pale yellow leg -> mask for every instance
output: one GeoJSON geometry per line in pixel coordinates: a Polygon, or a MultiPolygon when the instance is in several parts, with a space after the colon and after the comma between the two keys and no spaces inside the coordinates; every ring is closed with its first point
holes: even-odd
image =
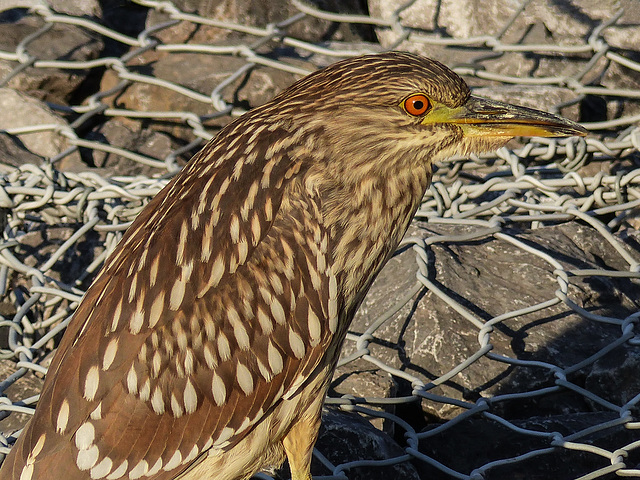
{"type": "Polygon", "coordinates": [[[312,480],[310,470],[313,448],[317,438],[320,424],[320,417],[314,419],[304,418],[294,425],[283,440],[284,448],[290,465],[292,480],[312,480]]]}

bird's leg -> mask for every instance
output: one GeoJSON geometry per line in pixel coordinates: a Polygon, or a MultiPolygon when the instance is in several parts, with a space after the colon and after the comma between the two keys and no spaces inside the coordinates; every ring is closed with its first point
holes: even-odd
{"type": "Polygon", "coordinates": [[[298,421],[290,430],[283,440],[283,444],[289,463],[292,477],[291,480],[312,480],[310,470],[313,448],[318,436],[320,421],[320,416],[305,416],[298,421]]]}

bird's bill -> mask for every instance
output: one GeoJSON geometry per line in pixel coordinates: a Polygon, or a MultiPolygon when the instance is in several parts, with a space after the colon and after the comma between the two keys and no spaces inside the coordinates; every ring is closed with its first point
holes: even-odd
{"type": "Polygon", "coordinates": [[[587,130],[577,123],[549,113],[525,107],[512,105],[507,103],[471,96],[464,105],[455,109],[447,109],[449,112],[442,112],[440,121],[457,125],[461,127],[466,137],[484,136],[501,137],[532,137],[558,137],[583,136],[587,135],[587,130]]]}

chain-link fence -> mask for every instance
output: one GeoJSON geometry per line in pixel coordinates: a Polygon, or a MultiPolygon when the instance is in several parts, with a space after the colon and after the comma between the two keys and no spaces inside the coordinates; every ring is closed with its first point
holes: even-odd
{"type": "Polygon", "coordinates": [[[370,424],[329,416],[315,453],[314,478],[549,479],[640,477],[640,336],[640,126],[640,15],[634,1],[461,1],[446,0],[317,2],[171,2],[139,0],[130,3],[0,0],[0,210],[3,232],[0,244],[0,427],[0,452],[6,454],[34,408],[50,357],[85,289],[130,222],[161,187],[225,122],[262,102],[304,74],[343,57],[391,49],[412,50],[444,61],[462,75],[478,94],[543,108],[581,121],[592,133],[585,139],[533,140],[493,154],[452,159],[438,165],[433,183],[402,246],[378,278],[354,322],[327,403],[344,412],[359,412],[370,424]],[[346,443],[345,451],[338,451],[332,427],[346,443]]]}

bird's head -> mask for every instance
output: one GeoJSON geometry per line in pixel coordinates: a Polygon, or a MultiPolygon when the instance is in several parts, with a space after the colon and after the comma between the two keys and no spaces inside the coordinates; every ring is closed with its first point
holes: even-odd
{"type": "Polygon", "coordinates": [[[341,61],[306,77],[283,92],[273,100],[279,106],[279,115],[293,119],[294,128],[319,132],[318,139],[324,139],[322,151],[334,150],[328,157],[345,159],[344,168],[349,170],[364,162],[385,163],[410,160],[430,163],[449,156],[483,152],[499,148],[512,138],[518,136],[561,137],[586,134],[586,130],[576,123],[545,112],[473,96],[465,82],[450,69],[436,61],[409,53],[390,52],[382,54],[363,56],[341,61]]]}

